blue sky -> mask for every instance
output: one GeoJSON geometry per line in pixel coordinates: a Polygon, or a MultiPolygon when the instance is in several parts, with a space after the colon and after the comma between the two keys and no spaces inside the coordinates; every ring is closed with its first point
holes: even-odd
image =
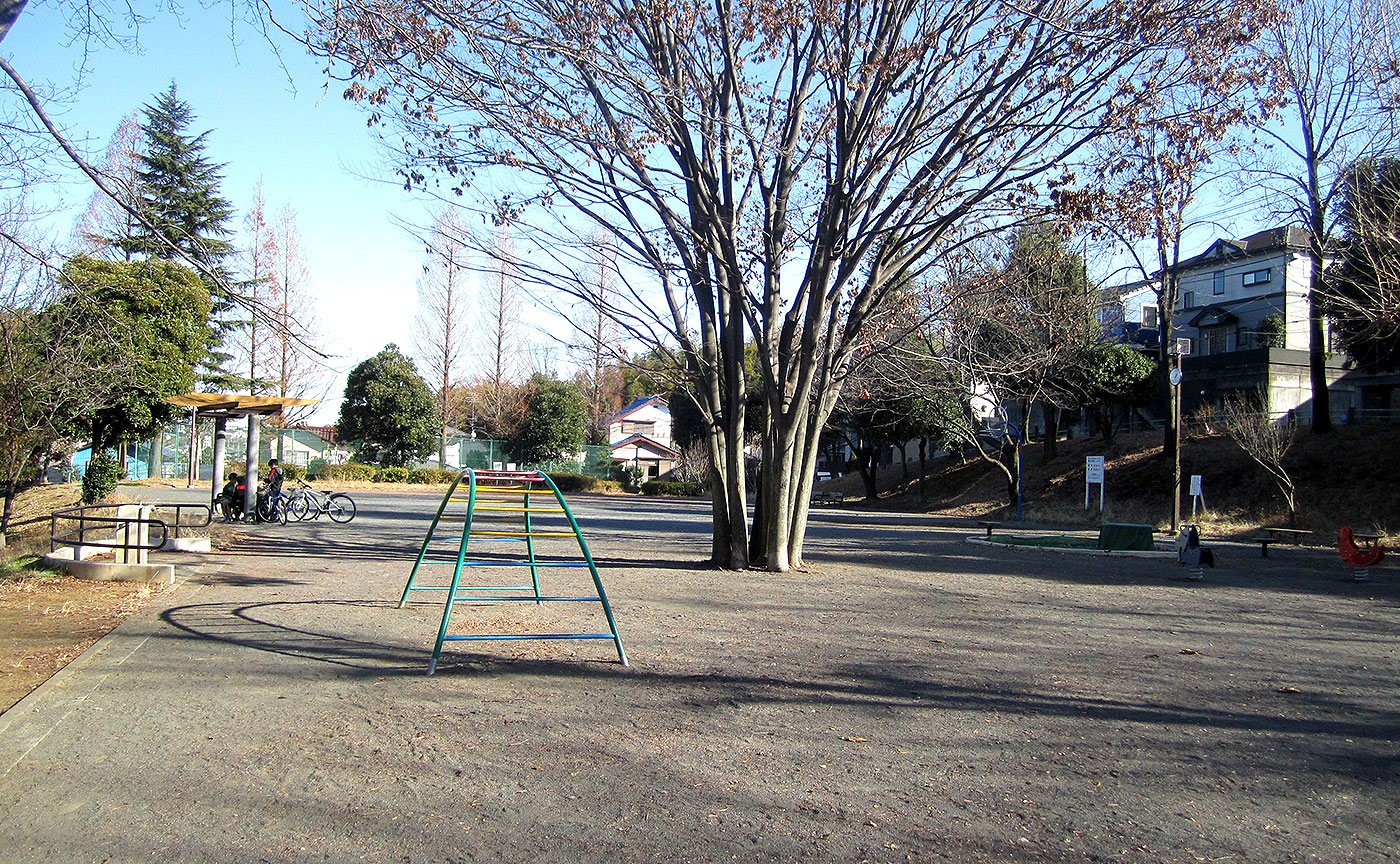
{"type": "MultiPolygon", "coordinates": [[[[206,155],[225,166],[223,192],[238,208],[237,228],[260,177],[269,213],[289,202],[297,211],[325,350],[331,352],[338,376],[314,422],[334,423],[345,372],[392,341],[410,352],[422,249],[393,219],[426,223],[426,203],[405,194],[384,169],[361,110],[340,98],[341,86],[326,81],[318,63],[289,39],[281,39],[281,64],[261,32],[233,18],[236,0],[208,0],[214,6],[187,5],[177,14],[161,10],[139,30],[140,52],[100,45],[87,55],[80,86],[71,102],[55,106],[59,123],[97,160],[122,116],[149,102],[173,82],[197,115],[196,131],[209,130],[206,155]]],[[[0,48],[30,83],[72,88],[84,59],[83,46],[74,43],[55,0],[32,0],[0,48]]],[[[1193,254],[1218,235],[1246,234],[1263,227],[1254,204],[1231,197],[1208,204],[1219,224],[1201,228],[1183,254],[1193,254]]],[[[62,190],[69,208],[55,223],[64,233],[86,205],[92,188],[71,170],[72,179],[62,190]]],[[[1109,283],[1133,278],[1113,268],[1125,261],[1101,260],[1090,264],[1109,283]]],[[[299,30],[299,20],[285,25],[299,30]]]]}
{"type": "MultiPolygon", "coordinates": [[[[139,30],[141,53],[99,46],[88,55],[80,86],[71,102],[54,106],[57,122],[97,160],[122,116],[148,103],[173,81],[196,115],[195,131],[210,130],[205,151],[211,160],[225,164],[223,191],[238,210],[238,229],[260,176],[269,216],[288,202],[297,210],[324,344],[340,374],[315,422],[334,422],[345,371],[393,341],[410,351],[422,247],[391,221],[391,216],[423,222],[424,205],[405,194],[397,184],[366,179],[386,175],[360,109],[345,102],[333,81],[328,88],[316,62],[288,39],[281,47],[285,72],[264,37],[243,22],[231,23],[229,3],[209,9],[187,5],[179,17],[164,11],[139,30]]],[[[72,89],[83,60],[82,45],[65,44],[71,36],[53,0],[33,0],[0,47],[18,72],[33,84],[72,89]]],[[[45,195],[61,194],[70,209],[55,219],[55,227],[64,233],[87,204],[92,189],[72,172],[72,181],[45,195]]]]}

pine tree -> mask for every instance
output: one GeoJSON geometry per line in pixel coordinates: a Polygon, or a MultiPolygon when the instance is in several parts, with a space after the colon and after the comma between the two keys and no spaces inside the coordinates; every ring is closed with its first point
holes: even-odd
{"type": "Polygon", "coordinates": [[[231,203],[219,193],[222,165],[211,162],[204,153],[208,130],[195,136],[188,131],[195,118],[189,104],[179,99],[174,84],[143,109],[144,152],[139,155],[140,169],[137,177],[139,204],[148,227],[140,224],[116,243],[130,255],[162,260],[179,260],[186,255],[202,267],[201,279],[209,289],[212,306],[208,355],[200,365],[200,379],[207,384],[226,388],[238,380],[222,370],[231,356],[222,348],[227,332],[238,324],[228,318],[234,303],[229,291],[230,277],[222,262],[234,253],[229,225],[234,212],[231,203]]]}

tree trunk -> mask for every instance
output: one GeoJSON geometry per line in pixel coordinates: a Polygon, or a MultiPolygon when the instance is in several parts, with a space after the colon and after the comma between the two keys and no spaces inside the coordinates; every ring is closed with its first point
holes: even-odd
{"type": "Polygon", "coordinates": [[[1054,404],[1041,403],[1045,420],[1045,435],[1042,450],[1042,463],[1047,463],[1058,457],[1057,442],[1059,432],[1060,408],[1054,404]]]}
{"type": "Polygon", "coordinates": [[[928,437],[922,436],[919,442],[919,461],[920,467],[918,484],[921,505],[927,502],[926,475],[926,464],[928,437]]]}
{"type": "Polygon", "coordinates": [[[1312,272],[1310,276],[1309,309],[1309,366],[1313,408],[1312,429],[1315,433],[1325,434],[1332,430],[1327,370],[1327,350],[1325,330],[1325,314],[1322,308],[1321,297],[1322,259],[1316,248],[1309,248],[1312,260],[1312,272]]]}
{"type": "Polygon", "coordinates": [[[1163,278],[1163,286],[1159,291],[1158,311],[1160,325],[1159,334],[1159,360],[1163,374],[1162,381],[1166,388],[1166,413],[1163,439],[1164,457],[1168,462],[1175,459],[1178,438],[1176,424],[1176,403],[1179,388],[1171,384],[1167,373],[1173,366],[1173,354],[1175,338],[1173,334],[1173,307],[1177,297],[1177,276],[1166,274],[1163,278]]]}

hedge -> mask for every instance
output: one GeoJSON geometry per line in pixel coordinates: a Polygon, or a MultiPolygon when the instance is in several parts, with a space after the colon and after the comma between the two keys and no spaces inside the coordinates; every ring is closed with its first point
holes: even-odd
{"type": "Polygon", "coordinates": [[[644,495],[653,496],[681,496],[692,497],[704,495],[707,487],[703,483],[692,481],[670,481],[652,480],[643,484],[641,490],[644,495]]]}
{"type": "Polygon", "coordinates": [[[565,472],[549,472],[548,476],[552,479],[561,493],[595,491],[600,490],[607,482],[591,476],[565,472]]]}
{"type": "Polygon", "coordinates": [[[376,467],[371,465],[356,463],[347,463],[338,465],[325,464],[319,467],[316,472],[317,479],[322,481],[331,480],[369,481],[375,478],[376,467]]]}
{"type": "Polygon", "coordinates": [[[409,475],[409,470],[404,467],[391,467],[378,468],[373,477],[373,482],[382,483],[407,483],[409,475]]]}
{"type": "Polygon", "coordinates": [[[449,484],[455,480],[459,472],[441,469],[422,468],[409,471],[407,477],[407,482],[411,484],[449,484]]]}

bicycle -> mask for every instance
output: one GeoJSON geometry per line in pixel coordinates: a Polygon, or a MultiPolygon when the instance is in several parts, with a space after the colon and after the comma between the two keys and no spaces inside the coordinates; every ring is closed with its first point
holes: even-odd
{"type": "Polygon", "coordinates": [[[299,479],[297,487],[287,494],[283,508],[290,519],[297,521],[308,518],[315,520],[323,513],[329,516],[331,520],[341,524],[350,522],[356,514],[356,506],[352,498],[345,493],[319,491],[299,479]]]}
{"type": "Polygon", "coordinates": [[[285,494],[279,493],[260,499],[255,505],[257,521],[267,523],[277,523],[285,525],[289,519],[289,513],[285,494]]]}

